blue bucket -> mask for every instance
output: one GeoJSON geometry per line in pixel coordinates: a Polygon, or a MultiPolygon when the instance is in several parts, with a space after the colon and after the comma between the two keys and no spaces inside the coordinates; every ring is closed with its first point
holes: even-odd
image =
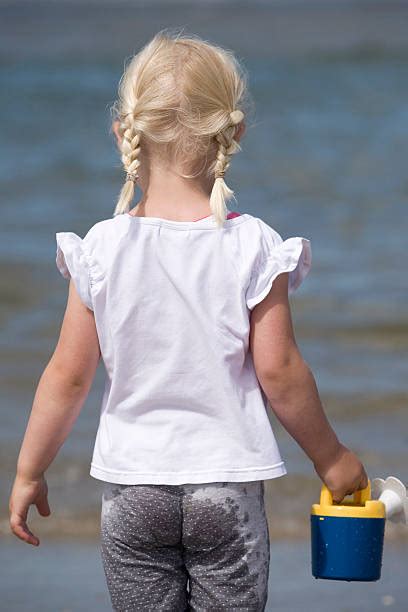
{"type": "Polygon", "coordinates": [[[316,578],[353,581],[375,581],[380,579],[381,571],[386,511],[384,503],[379,500],[371,500],[371,485],[369,480],[368,485],[365,489],[354,492],[352,501],[344,501],[338,505],[334,504],[330,490],[323,483],[319,504],[313,504],[311,512],[311,543],[312,575],[316,578]]]}

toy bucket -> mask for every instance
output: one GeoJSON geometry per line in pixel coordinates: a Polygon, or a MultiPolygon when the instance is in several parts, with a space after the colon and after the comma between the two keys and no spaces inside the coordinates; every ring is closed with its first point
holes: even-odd
{"type": "Polygon", "coordinates": [[[352,501],[342,500],[342,504],[334,505],[330,490],[323,484],[320,497],[320,504],[312,504],[311,515],[311,543],[312,573],[315,578],[354,581],[377,581],[381,575],[381,569],[386,515],[384,503],[379,500],[371,500],[371,485],[369,480],[368,485],[365,489],[354,492],[352,501]]]}

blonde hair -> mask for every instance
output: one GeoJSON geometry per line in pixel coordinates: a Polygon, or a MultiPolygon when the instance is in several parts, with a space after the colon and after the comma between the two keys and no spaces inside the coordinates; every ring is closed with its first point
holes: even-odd
{"type": "Polygon", "coordinates": [[[198,164],[202,167],[194,174],[178,174],[184,178],[195,178],[207,165],[207,177],[214,180],[210,201],[211,210],[219,228],[224,223],[227,211],[226,202],[235,194],[224,182],[224,176],[230,164],[230,156],[242,149],[234,138],[237,125],[251,108],[252,100],[248,90],[246,73],[232,52],[203,40],[195,35],[187,36],[167,28],[157,33],[129,62],[119,82],[118,99],[111,108],[113,118],[119,121],[118,131],[122,139],[120,146],[121,158],[126,174],[126,180],[120,192],[114,215],[127,212],[133,198],[143,144],[156,150],[169,161],[181,161],[191,172],[198,164]],[[208,163],[209,155],[213,156],[212,163],[208,163]]]}

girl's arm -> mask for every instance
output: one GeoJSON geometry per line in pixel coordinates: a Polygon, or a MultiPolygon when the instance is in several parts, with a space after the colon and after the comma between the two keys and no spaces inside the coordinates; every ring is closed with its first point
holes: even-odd
{"type": "Polygon", "coordinates": [[[83,304],[71,279],[69,286],[68,300],[59,338],[54,352],[40,379],[35,395],[29,419],[17,462],[17,472],[9,503],[11,531],[26,542],[38,545],[39,541],[27,528],[26,519],[30,504],[35,504],[41,515],[49,516],[49,508],[47,500],[47,487],[44,474],[73,427],[91,387],[100,358],[100,350],[93,312],[83,304]]]}
{"type": "Polygon", "coordinates": [[[333,501],[340,503],[344,496],[367,486],[367,475],[358,457],[340,442],[329,422],[323,408],[313,374],[300,353],[295,340],[288,296],[288,273],[282,273],[276,277],[271,290],[265,299],[255,306],[251,315],[250,345],[254,365],[259,382],[267,397],[274,412],[287,431],[297,442],[311,460],[318,475],[333,493],[333,501]]]}

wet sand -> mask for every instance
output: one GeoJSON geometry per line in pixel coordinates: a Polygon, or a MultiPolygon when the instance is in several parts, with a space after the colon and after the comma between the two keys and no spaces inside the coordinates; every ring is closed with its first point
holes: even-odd
{"type": "MultiPolygon", "coordinates": [[[[2,569],[0,580],[1,609],[10,612],[103,612],[112,610],[110,603],[97,542],[84,543],[55,541],[44,538],[42,543],[37,549],[14,538],[2,538],[0,549],[0,562],[2,569]]],[[[403,612],[406,608],[408,593],[406,584],[407,548],[385,541],[383,559],[382,575],[380,581],[363,583],[314,579],[311,572],[310,541],[293,542],[278,540],[272,542],[271,552],[269,594],[266,612],[297,612],[301,610],[317,612],[375,612],[389,607],[392,612],[403,612]]]]}

